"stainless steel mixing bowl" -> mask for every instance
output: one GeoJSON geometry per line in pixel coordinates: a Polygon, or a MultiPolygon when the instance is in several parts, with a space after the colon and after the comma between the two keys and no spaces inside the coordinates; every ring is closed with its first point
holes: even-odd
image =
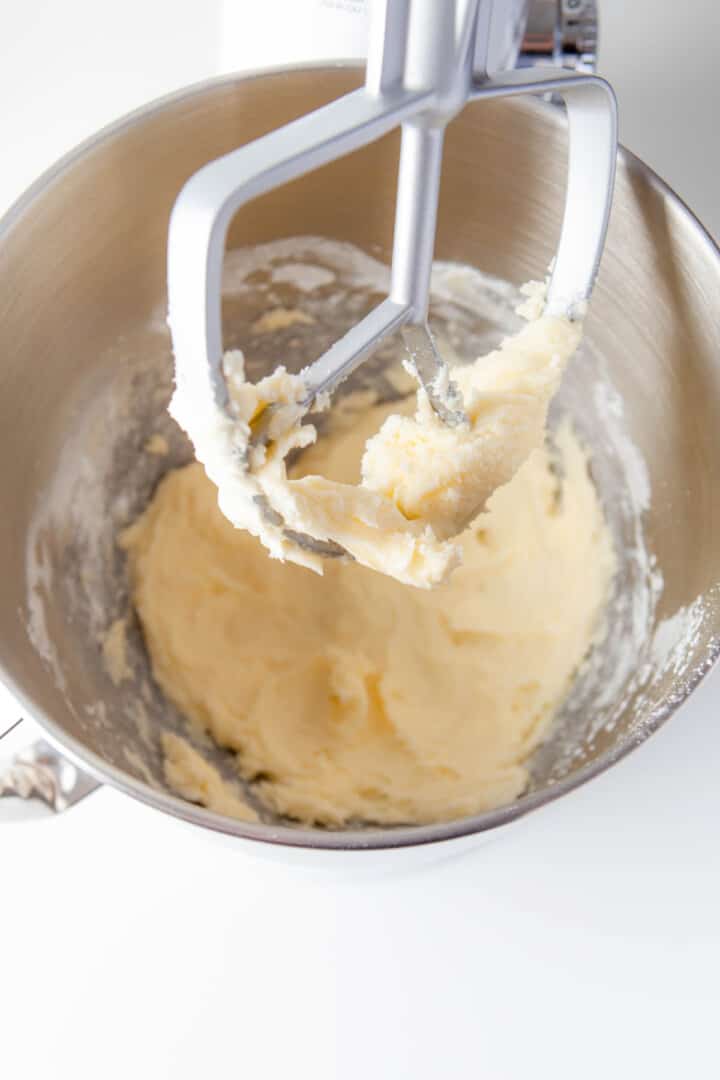
{"type": "MultiPolygon", "coordinates": [[[[0,226],[0,569],[0,674],[54,743],[92,775],[159,809],[208,829],[271,844],[352,850],[421,845],[483,834],[555,799],[612,765],[671,716],[711,666],[720,642],[720,490],[714,470],[720,455],[720,257],[709,237],[672,192],[634,156],[622,151],[608,244],[587,327],[587,346],[570,373],[561,401],[593,444],[593,471],[622,555],[606,641],[579,680],[549,742],[535,755],[529,792],[513,804],[475,817],[433,826],[312,831],[283,821],[246,825],[176,798],[164,787],[158,743],[160,729],[182,725],[149,678],[138,627],[131,628],[129,647],[137,679],[114,686],[102,661],[100,639],[128,601],[122,556],[115,546],[115,531],[141,508],[167,464],[187,458],[188,448],[163,412],[171,379],[169,339],[164,323],[166,234],[170,207],[184,180],[206,161],[360,84],[361,72],[353,66],[285,71],[212,82],[151,105],[96,136],[43,177],[16,205],[0,226]],[[169,459],[140,452],[151,431],[162,431],[172,444],[169,459]]],[[[565,178],[564,115],[553,106],[512,101],[469,106],[448,131],[437,254],[517,283],[542,273],[555,247],[565,178]]],[[[229,246],[252,245],[301,233],[342,239],[386,260],[390,253],[397,143],[392,137],[262,198],[237,215],[229,246]]],[[[243,342],[243,302],[229,297],[225,316],[228,339],[243,342]]]]}

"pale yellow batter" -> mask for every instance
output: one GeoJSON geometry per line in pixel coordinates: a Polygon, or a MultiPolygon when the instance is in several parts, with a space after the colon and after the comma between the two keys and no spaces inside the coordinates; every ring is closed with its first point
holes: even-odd
{"type": "MultiPolygon", "coordinates": [[[[462,563],[445,585],[430,591],[411,588],[357,564],[326,563],[324,577],[270,558],[258,539],[234,527],[218,509],[216,489],[198,463],[167,475],[146,512],[124,535],[138,611],[157,680],[167,695],[194,724],[237,753],[237,767],[269,808],[303,821],[338,826],[357,819],[382,823],[442,821],[493,807],[517,798],[527,783],[526,758],[543,737],[598,629],[614,565],[612,547],[583,452],[568,425],[557,436],[562,489],[544,448],[534,451],[512,480],[490,497],[486,510],[461,537],[462,563]]],[[[380,406],[306,452],[302,459],[303,472],[321,471],[331,481],[357,483],[365,443],[390,410],[380,406]]],[[[166,746],[169,782],[181,793],[238,816],[252,816],[201,762],[176,742],[166,746]]]]}

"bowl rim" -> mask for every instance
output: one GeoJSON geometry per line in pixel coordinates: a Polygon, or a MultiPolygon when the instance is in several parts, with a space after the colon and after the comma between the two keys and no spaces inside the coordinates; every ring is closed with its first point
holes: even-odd
{"type": "MultiPolygon", "coordinates": [[[[258,843],[286,847],[349,852],[414,847],[458,839],[499,828],[560,799],[604,772],[642,744],[674,714],[709,672],[720,655],[720,635],[711,641],[704,657],[683,682],[682,691],[667,698],[653,710],[633,737],[613,746],[591,762],[545,789],[524,795],[511,804],[460,819],[432,824],[339,830],[246,822],[227,817],[156,788],[104,760],[46,715],[0,665],[1,678],[29,716],[39,724],[53,746],[93,777],[163,813],[212,831],[258,843]]],[[[268,66],[247,72],[225,74],[196,82],[151,101],[113,121],[74,147],[44,171],[10,206],[0,220],[0,245],[9,236],[38,197],[89,153],[148,118],[185,101],[217,89],[268,76],[353,69],[361,72],[365,66],[356,59],[268,66]]],[[[624,146],[618,145],[618,158],[629,171],[638,174],[680,214],[699,242],[720,264],[720,247],[685,202],[661,177],[624,146]]],[[[513,101],[516,108],[547,108],[542,103],[513,101]]]]}

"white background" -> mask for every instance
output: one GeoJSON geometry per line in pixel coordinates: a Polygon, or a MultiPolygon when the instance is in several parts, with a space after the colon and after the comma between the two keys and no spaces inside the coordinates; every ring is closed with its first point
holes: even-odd
{"type": "MultiPolygon", "coordinates": [[[[362,881],[253,860],[105,789],[57,820],[0,828],[0,1076],[65,1080],[216,1077],[472,1078],[718,1077],[717,1021],[720,998],[720,737],[717,721],[720,678],[715,674],[671,723],[637,753],[592,784],[472,854],[420,871],[362,881]]],[[[311,41],[297,12],[316,0],[144,0],[110,6],[79,0],[4,5],[0,58],[0,205],[6,204],[53,159],[104,122],[170,89],[221,71],[329,54],[311,41]]],[[[720,235],[717,55],[720,48],[717,0],[602,0],[601,72],[613,81],[620,99],[623,140],[658,170],[720,235]]],[[[16,717],[10,699],[0,701],[0,732],[16,717]]]]}

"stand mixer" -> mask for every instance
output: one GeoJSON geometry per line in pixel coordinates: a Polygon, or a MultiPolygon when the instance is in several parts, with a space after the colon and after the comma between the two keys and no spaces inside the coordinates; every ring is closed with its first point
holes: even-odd
{"type": "MultiPolygon", "coordinates": [[[[206,416],[215,404],[227,415],[231,411],[222,366],[223,351],[220,303],[225,239],[230,222],[240,207],[274,188],[367,145],[401,125],[402,133],[398,176],[390,295],[301,374],[307,390],[304,407],[307,412],[319,396],[331,392],[392,333],[401,328],[412,368],[439,418],[451,427],[465,423],[462,401],[428,330],[427,317],[446,126],[468,105],[496,98],[553,92],[566,103],[569,143],[566,203],[560,239],[547,290],[546,312],[572,319],[583,313],[594,284],[605,238],[613,190],[617,144],[616,104],[610,85],[592,74],[535,67],[492,75],[489,70],[491,26],[501,27],[500,39],[510,36],[524,7],[511,0],[377,0],[371,7],[369,53],[364,87],[202,167],[185,185],[173,207],[168,238],[168,296],[178,395],[187,404],[173,413],[198,448],[206,416]]],[[[285,529],[285,536],[325,556],[344,555],[342,547],[285,529]]],[[[253,419],[253,442],[267,441],[273,407],[253,419]]],[[[256,495],[259,510],[277,526],[279,509],[256,495]]]]}
{"type": "MultiPolygon", "coordinates": [[[[358,91],[364,76],[358,65],[336,63],[218,79],[151,104],[93,137],[39,180],[0,223],[0,491],[7,527],[0,531],[0,676],[25,714],[39,722],[45,738],[0,771],[2,796],[28,794],[63,810],[102,782],[210,834],[223,834],[234,846],[329,863],[421,861],[463,847],[568,793],[616,763],[662,725],[689,696],[720,653],[720,552],[716,541],[720,494],[711,466],[720,452],[720,367],[717,360],[718,310],[707,298],[720,294],[720,253],[690,212],[649,168],[621,147],[603,265],[585,328],[585,346],[569,369],[562,400],[593,448],[593,478],[619,539],[618,589],[627,600],[627,620],[617,619],[602,652],[603,671],[559,718],[557,733],[532,761],[532,781],[525,795],[497,809],[437,825],[384,828],[310,829],[282,820],[248,824],[177,797],[164,782],[159,734],[178,730],[171,708],[154,687],[140,633],[128,632],[128,658],[135,678],[114,686],[103,664],[97,641],[127,601],[127,576],[115,537],[144,509],[165,472],[191,461],[191,449],[166,412],[175,373],[167,327],[167,223],[179,190],[209,162],[232,160],[239,143],[249,144],[358,91]],[[653,575],[662,577],[662,594],[653,607],[631,541],[639,534],[646,542],[653,575]],[[170,449],[165,458],[140,452],[149,435],[166,435],[170,449]],[[628,673],[609,691],[619,661],[628,673]],[[142,728],[134,717],[139,702],[145,711],[142,728]]],[[[484,102],[461,110],[447,126],[435,253],[441,260],[472,265],[501,280],[518,282],[543,272],[555,244],[565,189],[563,157],[567,133],[562,111],[543,102],[495,99],[490,91],[484,102]]],[[[297,235],[299,205],[305,232],[348,242],[389,262],[396,144],[392,139],[367,143],[354,160],[335,160],[241,210],[229,233],[228,249],[251,248],[297,235]]],[[[206,336],[187,360],[214,405],[206,336]]],[[[233,306],[226,308],[226,337],[242,348],[249,321],[233,306]]],[[[562,53],[557,35],[541,30],[524,40],[550,59],[562,53]]],[[[531,67],[492,78],[505,84],[537,79],[531,67]]],[[[491,56],[490,71],[515,63],[511,48],[491,56]]],[[[256,363],[252,375],[260,379],[276,361],[277,349],[256,363]]],[[[554,70],[536,89],[547,90],[574,77],[554,70]]],[[[21,799],[2,797],[0,818],[21,799]]],[[[21,723],[8,738],[18,746],[26,726],[21,723]]],[[[214,256],[223,247],[213,232],[214,256]]]]}

